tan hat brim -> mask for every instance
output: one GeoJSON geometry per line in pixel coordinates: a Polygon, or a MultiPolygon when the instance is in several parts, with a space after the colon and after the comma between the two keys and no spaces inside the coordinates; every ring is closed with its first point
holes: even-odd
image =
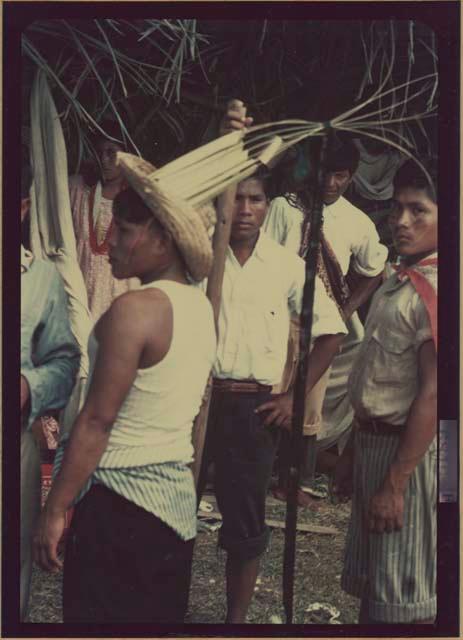
{"type": "Polygon", "coordinates": [[[161,181],[156,179],[156,168],[145,160],[135,155],[123,152],[117,152],[117,159],[127,180],[130,185],[144,201],[160,224],[170,232],[187,266],[189,272],[194,280],[199,281],[208,276],[212,265],[213,253],[205,218],[201,213],[184,200],[168,192],[162,186],[161,181]]]}

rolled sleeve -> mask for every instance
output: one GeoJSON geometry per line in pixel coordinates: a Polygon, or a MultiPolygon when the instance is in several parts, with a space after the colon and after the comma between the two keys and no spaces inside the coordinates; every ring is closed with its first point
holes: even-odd
{"type": "Polygon", "coordinates": [[[64,408],[71,394],[79,366],[80,356],[72,352],[67,355],[63,352],[48,364],[30,369],[21,369],[21,374],[28,382],[30,393],[30,412],[28,420],[28,428],[32,425],[33,421],[47,411],[64,408]]]}
{"type": "Polygon", "coordinates": [[[366,277],[374,277],[378,275],[383,271],[387,257],[388,252],[386,247],[381,243],[374,224],[365,216],[362,221],[358,236],[351,248],[352,252],[354,270],[359,274],[366,277]]]}
{"type": "Polygon", "coordinates": [[[301,211],[290,204],[285,197],[277,197],[272,201],[264,223],[265,232],[277,242],[289,249],[297,255],[299,251],[301,239],[301,227],[303,219],[303,215],[301,211]]]}
{"type": "MultiPolygon", "coordinates": [[[[315,276],[315,282],[314,299],[313,304],[312,341],[323,335],[342,334],[347,334],[348,330],[343,320],[336,304],[328,295],[325,287],[319,276],[315,276]]],[[[297,257],[294,282],[292,287],[290,299],[290,308],[293,313],[300,314],[302,310],[302,303],[303,291],[305,283],[305,262],[301,258],[297,257]]]]}
{"type": "Polygon", "coordinates": [[[348,331],[336,304],[328,295],[325,287],[321,279],[317,276],[315,282],[312,331],[311,334],[312,340],[324,335],[342,334],[346,335],[348,331]]]}
{"type": "Polygon", "coordinates": [[[305,263],[303,259],[298,256],[294,256],[292,261],[293,265],[292,273],[293,275],[291,285],[289,289],[288,303],[291,312],[300,315],[302,308],[303,291],[305,283],[305,263]]]}
{"type": "Polygon", "coordinates": [[[21,373],[27,381],[30,389],[30,412],[28,422],[28,429],[37,417],[50,410],[64,408],[71,394],[79,368],[80,360],[80,353],[78,345],[72,333],[68,317],[66,295],[59,275],[56,271],[50,283],[50,296],[49,301],[44,310],[43,321],[37,330],[36,341],[33,356],[33,367],[22,367],[21,373]]]}

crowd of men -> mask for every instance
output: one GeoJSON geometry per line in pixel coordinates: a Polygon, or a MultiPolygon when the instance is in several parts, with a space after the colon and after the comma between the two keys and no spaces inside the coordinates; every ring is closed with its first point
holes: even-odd
{"type": "MultiPolygon", "coordinates": [[[[91,181],[81,176],[71,179],[71,201],[79,259],[95,324],[88,345],[90,368],[85,401],[68,438],[62,439],[56,458],[57,475],[39,517],[40,457],[30,427],[36,417],[67,405],[79,365],[79,351],[68,322],[64,288],[54,267],[21,249],[22,288],[21,329],[21,619],[26,621],[32,556],[44,570],[64,570],[63,621],[71,623],[183,623],[187,610],[198,503],[206,482],[209,464],[214,463],[214,490],[223,520],[218,543],[226,552],[227,624],[244,623],[270,536],[265,520],[265,504],[281,436],[292,424],[292,396],[307,248],[310,240],[310,189],[269,200],[269,171],[262,169],[237,185],[216,336],[212,309],[203,291],[212,260],[208,215],[184,206],[173,208],[157,197],[150,164],[126,152],[113,138],[97,140],[102,172],[91,181]],[[190,469],[193,453],[190,432],[212,369],[212,393],[202,467],[197,488],[190,469]],[[57,554],[69,506],[76,505],[62,563],[57,554]],[[197,234],[187,233],[193,218],[197,234]]],[[[412,160],[399,168],[393,180],[394,205],[388,218],[395,250],[400,259],[393,269],[372,221],[344,197],[357,168],[360,152],[350,140],[342,140],[330,150],[325,165],[323,224],[314,296],[311,352],[307,379],[304,435],[318,434],[317,453],[330,452],[334,493],[352,501],[341,587],[361,600],[359,623],[432,623],[436,615],[436,525],[437,186],[432,169],[427,176],[412,160]],[[364,327],[356,311],[368,302],[370,308],[364,327]]],[[[252,119],[241,115],[240,102],[232,102],[222,123],[222,133],[251,125],[252,119]]],[[[312,506],[313,472],[307,462],[297,500],[304,506],[312,506]]],[[[28,212],[31,174],[26,165],[21,176],[21,216],[28,212]]],[[[286,488],[280,483],[277,493],[284,500],[286,488]]]]}

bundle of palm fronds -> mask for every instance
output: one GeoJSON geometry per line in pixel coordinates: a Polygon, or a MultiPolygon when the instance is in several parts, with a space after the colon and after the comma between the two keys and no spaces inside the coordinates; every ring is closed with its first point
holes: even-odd
{"type": "Polygon", "coordinates": [[[197,20],[118,20],[107,19],[88,21],[53,20],[33,23],[22,36],[22,49],[26,58],[45,73],[55,91],[56,100],[64,128],[72,131],[77,141],[77,165],[84,156],[92,155],[91,133],[101,130],[100,122],[109,117],[118,122],[123,140],[138,153],[139,149],[136,139],[141,137],[139,127],[128,127],[128,121],[146,127],[149,118],[158,116],[163,124],[173,129],[176,136],[181,138],[181,126],[169,113],[172,104],[180,100],[182,83],[195,67],[202,65],[201,49],[209,44],[207,38],[197,31],[197,20]],[[141,97],[144,103],[144,117],[141,122],[136,110],[141,97]]]}
{"type": "Polygon", "coordinates": [[[253,174],[261,164],[267,165],[290,147],[308,136],[315,135],[324,129],[320,124],[295,120],[289,120],[252,127],[248,130],[232,132],[194,150],[171,162],[156,172],[156,178],[166,190],[174,192],[195,206],[205,203],[222,192],[229,186],[253,174]]]}
{"type": "Polygon", "coordinates": [[[434,152],[433,129],[426,124],[426,117],[435,114],[437,95],[437,54],[434,34],[426,26],[410,21],[369,22],[271,21],[252,21],[242,22],[151,19],[139,20],[102,19],[90,21],[47,20],[33,23],[23,34],[23,52],[28,63],[40,68],[47,74],[70,146],[71,165],[78,166],[82,158],[94,155],[91,143],[93,133],[108,116],[117,121],[128,149],[142,154],[158,166],[211,138],[218,116],[230,96],[244,99],[256,122],[277,121],[283,118],[305,118],[309,121],[328,120],[354,134],[381,140],[417,155],[427,144],[427,154],[434,152]]]}
{"type": "Polygon", "coordinates": [[[435,116],[437,107],[432,107],[404,118],[385,117],[386,112],[393,114],[397,108],[432,91],[435,74],[430,74],[384,91],[385,80],[377,91],[359,105],[327,122],[313,122],[301,120],[286,120],[253,127],[247,130],[233,132],[198,148],[171,162],[155,172],[156,178],[162,188],[169,192],[174,193],[194,206],[198,206],[212,199],[228,187],[253,174],[261,164],[267,165],[292,146],[309,137],[323,135],[330,129],[362,135],[393,146],[406,156],[414,159],[431,181],[426,169],[410,148],[412,144],[388,125],[400,122],[435,116]],[[407,97],[386,103],[383,108],[365,112],[370,104],[393,94],[397,97],[402,91],[407,97]],[[410,94],[410,87],[418,84],[420,88],[410,94]],[[399,142],[392,140],[387,134],[394,134],[399,138],[399,142]]]}

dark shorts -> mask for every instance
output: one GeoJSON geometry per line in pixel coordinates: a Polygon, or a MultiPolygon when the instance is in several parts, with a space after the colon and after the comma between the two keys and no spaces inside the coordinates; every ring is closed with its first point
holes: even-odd
{"type": "Polygon", "coordinates": [[[263,421],[266,414],[255,414],[254,409],[270,399],[270,393],[266,391],[255,393],[232,393],[213,390],[210,408],[207,433],[208,441],[205,452],[205,463],[212,461],[215,465],[215,491],[219,509],[222,515],[223,523],[219,533],[219,546],[235,557],[246,560],[260,556],[267,547],[269,539],[269,530],[265,522],[265,502],[280,434],[279,429],[275,427],[263,427],[263,421]]]}
{"type": "Polygon", "coordinates": [[[65,549],[63,595],[63,619],[65,623],[182,623],[186,614],[191,573],[193,541],[184,542],[174,531],[155,516],[101,485],[95,485],[76,507],[65,549]]]}

